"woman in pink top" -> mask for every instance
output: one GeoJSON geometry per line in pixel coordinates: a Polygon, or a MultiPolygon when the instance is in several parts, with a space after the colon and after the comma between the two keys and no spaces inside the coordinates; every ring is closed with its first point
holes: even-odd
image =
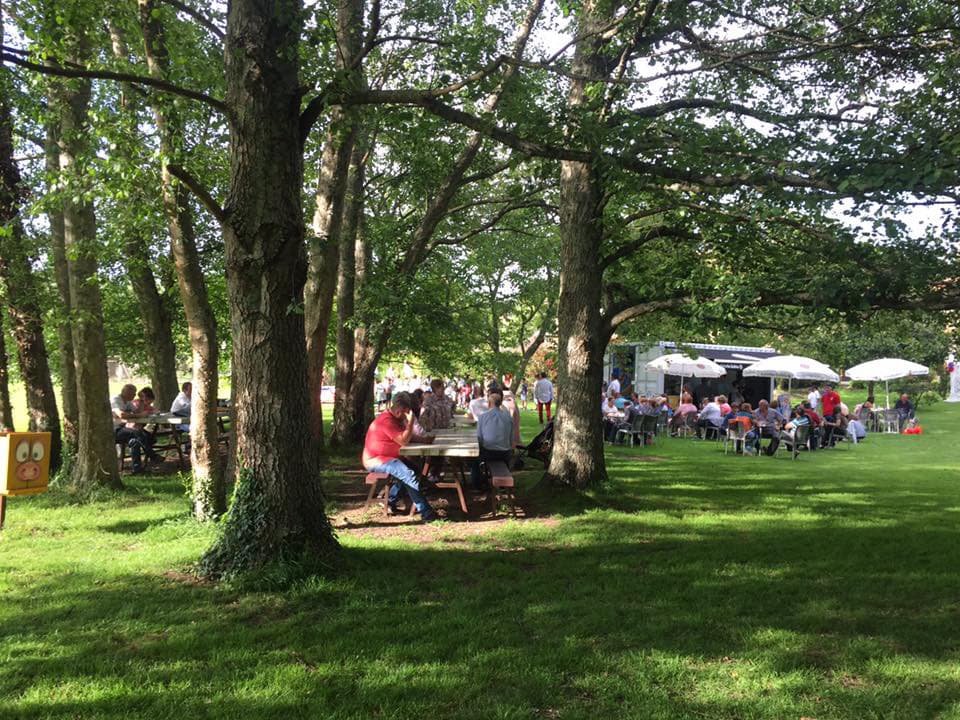
{"type": "Polygon", "coordinates": [[[715,398],[715,400],[720,406],[722,416],[726,416],[730,413],[732,409],[725,395],[720,395],[715,398]]]}

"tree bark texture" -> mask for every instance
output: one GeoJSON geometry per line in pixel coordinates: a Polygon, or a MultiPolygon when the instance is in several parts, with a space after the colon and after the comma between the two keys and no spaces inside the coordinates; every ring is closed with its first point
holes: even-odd
{"type": "Polygon", "coordinates": [[[4,340],[5,336],[3,332],[3,313],[0,311],[0,431],[14,431],[14,425],[10,395],[9,390],[8,357],[4,340]]]}
{"type": "MultiPolygon", "coordinates": [[[[193,480],[194,516],[200,520],[215,519],[226,511],[226,485],[218,445],[217,404],[219,373],[219,353],[216,321],[210,304],[196,241],[193,212],[187,189],[173,182],[167,163],[180,161],[183,136],[183,125],[173,106],[154,93],[151,98],[155,121],[159,132],[161,154],[164,159],[161,170],[163,208],[167,222],[180,293],[188,326],[193,360],[193,382],[191,436],[191,465],[193,480]]],[[[165,80],[169,64],[163,26],[154,11],[156,0],[140,0],[140,21],[149,72],[156,78],[165,80]]]]}
{"type": "MultiPolygon", "coordinates": [[[[316,205],[309,247],[309,267],[304,296],[304,309],[308,364],[308,373],[311,408],[310,423],[313,440],[322,446],[324,439],[321,397],[327,340],[335,291],[346,194],[349,165],[357,134],[356,111],[347,112],[338,106],[331,111],[322,153],[316,198],[316,205]]],[[[337,0],[337,67],[342,70],[352,67],[361,50],[363,23],[363,0],[337,0]]],[[[353,73],[361,75],[357,67],[353,73]]]]}
{"type": "MultiPolygon", "coordinates": [[[[605,344],[601,311],[601,245],[603,234],[603,188],[598,169],[594,163],[563,161],[561,165],[560,198],[561,271],[558,307],[559,398],[554,435],[554,446],[547,474],[549,479],[581,489],[606,480],[602,427],[599,405],[605,344]]],[[[603,20],[597,5],[607,6],[600,0],[589,0],[582,4],[577,43],[571,70],[574,78],[603,78],[602,34],[595,32],[603,20]]],[[[579,114],[590,111],[587,84],[583,79],[572,79],[568,97],[571,119],[567,134],[577,136],[579,114]]]]}
{"type": "Polygon", "coordinates": [[[220,577],[253,571],[275,562],[294,562],[314,569],[328,564],[337,544],[325,513],[319,474],[318,449],[304,420],[309,414],[304,318],[300,312],[307,269],[301,197],[303,170],[299,131],[300,88],[297,68],[302,4],[294,0],[235,0],[229,4],[225,57],[227,106],[230,117],[230,185],[223,212],[228,287],[233,338],[233,365],[236,396],[237,489],[220,538],[204,557],[201,568],[209,576],[220,577]]]}
{"type": "MultiPolygon", "coordinates": [[[[60,306],[57,313],[57,330],[61,357],[60,368],[61,402],[64,445],[73,449],[77,447],[78,409],[75,363],[71,322],[71,308],[70,277],[64,238],[64,217],[62,200],[48,203],[47,217],[50,226],[53,266],[60,306]]],[[[59,122],[52,122],[47,125],[45,140],[46,169],[50,177],[56,177],[60,170],[59,133],[59,122]]],[[[56,99],[51,95],[48,100],[52,107],[56,105],[56,99]]]]}
{"type": "Polygon", "coordinates": [[[158,290],[144,241],[142,237],[130,237],[126,244],[127,263],[126,270],[139,306],[143,327],[149,366],[149,375],[156,397],[157,407],[168,409],[179,391],[176,368],[176,350],[172,330],[172,321],[167,302],[158,290]]]}
{"type": "Polygon", "coordinates": [[[58,83],[60,116],[59,149],[61,180],[68,190],[64,194],[64,240],[68,263],[78,410],[78,446],[71,484],[83,492],[102,486],[123,488],[117,467],[110,408],[101,294],[97,275],[96,218],[92,202],[85,200],[78,191],[84,181],[80,162],[92,155],[87,118],[91,89],[89,80],[73,80],[58,83]]]}
{"type": "Polygon", "coordinates": [[[354,413],[353,380],[355,347],[355,331],[352,325],[355,312],[357,257],[357,238],[360,230],[364,205],[364,147],[357,141],[354,148],[348,183],[348,191],[344,213],[344,222],[339,252],[339,280],[337,296],[337,343],[334,416],[331,431],[331,445],[351,445],[362,430],[355,427],[358,416],[354,413]]]}
{"type": "Polygon", "coordinates": [[[23,190],[19,170],[14,159],[12,116],[5,92],[0,91],[0,156],[0,220],[6,231],[0,235],[0,278],[4,282],[12,333],[16,344],[21,378],[25,386],[30,432],[49,432],[51,436],[50,458],[52,471],[59,469],[61,462],[61,437],[59,415],[49,369],[48,358],[43,335],[42,316],[38,301],[38,285],[32,269],[20,212],[20,201],[23,190]]]}

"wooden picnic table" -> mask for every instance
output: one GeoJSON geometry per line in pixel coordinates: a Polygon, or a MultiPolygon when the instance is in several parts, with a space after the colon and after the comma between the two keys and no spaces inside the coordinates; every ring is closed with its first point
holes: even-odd
{"type": "MultiPolygon", "coordinates": [[[[442,489],[456,489],[462,511],[467,514],[468,510],[463,489],[465,478],[463,463],[465,458],[475,458],[479,456],[479,443],[473,427],[462,425],[458,426],[435,430],[432,434],[435,440],[431,443],[411,443],[400,448],[400,455],[409,457],[450,458],[457,462],[458,468],[452,468],[452,481],[443,481],[435,483],[436,487],[442,489]]],[[[424,468],[424,473],[429,472],[429,458],[424,468]]]]}

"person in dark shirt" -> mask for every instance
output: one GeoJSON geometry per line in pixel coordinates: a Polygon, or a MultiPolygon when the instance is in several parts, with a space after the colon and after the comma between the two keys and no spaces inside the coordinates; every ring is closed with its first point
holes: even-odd
{"type": "Polygon", "coordinates": [[[895,404],[894,409],[897,413],[899,422],[899,429],[902,430],[911,420],[915,418],[915,407],[908,394],[904,393],[900,397],[895,404]]]}
{"type": "Polygon", "coordinates": [[[810,439],[810,450],[813,451],[821,447],[822,433],[822,428],[823,420],[813,408],[810,401],[803,402],[803,410],[809,419],[811,424],[810,439]]]}

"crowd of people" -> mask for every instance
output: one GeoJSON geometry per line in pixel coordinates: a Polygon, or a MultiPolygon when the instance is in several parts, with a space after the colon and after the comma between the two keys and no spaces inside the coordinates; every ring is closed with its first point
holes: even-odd
{"type": "MultiPolygon", "coordinates": [[[[690,392],[683,392],[675,409],[664,396],[647,398],[633,393],[628,399],[620,395],[618,383],[610,382],[600,404],[607,441],[614,442],[627,431],[633,430],[637,416],[656,416],[659,425],[675,435],[692,435],[699,438],[720,437],[736,429],[738,438],[742,439],[744,452],[774,454],[781,442],[794,443],[799,428],[806,427],[804,445],[811,450],[829,448],[846,439],[855,442],[862,442],[873,425],[874,399],[870,397],[850,411],[833,385],[813,386],[803,402],[793,405],[790,396],[784,393],[779,394],[774,405],[762,398],[755,409],[750,402],[730,403],[725,395],[704,398],[698,408],[690,392]],[[769,440],[764,448],[763,440],[769,440]]],[[[894,407],[901,430],[915,418],[915,408],[908,395],[902,394],[894,407]]]]}

